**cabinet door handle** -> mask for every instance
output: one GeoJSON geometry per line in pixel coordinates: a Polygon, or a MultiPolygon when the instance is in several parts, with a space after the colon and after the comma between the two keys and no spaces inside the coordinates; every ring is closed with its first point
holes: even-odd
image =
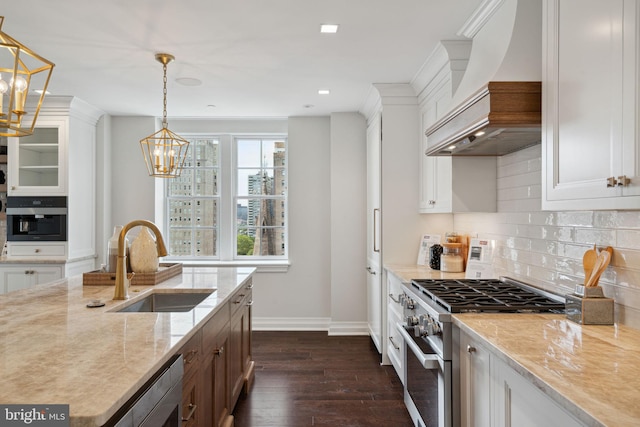
{"type": "Polygon", "coordinates": [[[253,283],[250,283],[247,287],[247,289],[253,289],[254,286],[253,283]]]}
{"type": "Polygon", "coordinates": [[[392,293],[390,293],[389,296],[395,303],[400,304],[400,303],[399,299],[396,299],[392,293]]]}
{"type": "Polygon", "coordinates": [[[190,403],[188,406],[190,411],[186,418],[184,417],[181,418],[182,422],[185,422],[190,420],[194,415],[196,411],[197,407],[197,405],[190,403]]]}
{"type": "Polygon", "coordinates": [[[617,185],[617,181],[615,177],[610,177],[608,178],[607,179],[607,187],[615,187],[617,185]]]}
{"type": "Polygon", "coordinates": [[[467,345],[467,352],[471,354],[472,353],[476,352],[476,348],[470,345],[467,345]]]}
{"type": "Polygon", "coordinates": [[[373,251],[376,252],[380,252],[380,248],[378,244],[377,225],[379,221],[378,216],[379,218],[380,210],[379,208],[375,208],[374,210],[373,208],[373,251]]]}
{"type": "Polygon", "coordinates": [[[37,248],[33,251],[36,253],[40,253],[40,249],[38,248],[37,248]]]}
{"type": "Polygon", "coordinates": [[[248,306],[252,306],[254,302],[255,301],[251,300],[249,301],[248,301],[246,305],[248,306]]]}
{"type": "Polygon", "coordinates": [[[219,356],[223,355],[224,353],[224,348],[223,346],[218,349],[216,349],[213,351],[214,355],[219,356]]]}
{"type": "Polygon", "coordinates": [[[627,186],[631,183],[631,179],[625,176],[627,175],[617,176],[617,186],[627,186]]]}

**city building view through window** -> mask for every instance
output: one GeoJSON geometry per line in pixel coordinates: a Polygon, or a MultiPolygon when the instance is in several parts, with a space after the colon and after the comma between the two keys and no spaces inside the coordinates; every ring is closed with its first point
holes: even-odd
{"type": "Polygon", "coordinates": [[[250,257],[284,258],[287,254],[287,209],[286,138],[263,138],[255,137],[237,138],[220,136],[191,138],[188,155],[181,176],[167,181],[165,204],[168,232],[169,256],[174,257],[220,259],[226,253],[234,253],[230,258],[239,259],[250,257]],[[229,224],[233,229],[233,234],[221,228],[221,224],[229,224]],[[234,182],[226,182],[225,178],[234,182]]]}

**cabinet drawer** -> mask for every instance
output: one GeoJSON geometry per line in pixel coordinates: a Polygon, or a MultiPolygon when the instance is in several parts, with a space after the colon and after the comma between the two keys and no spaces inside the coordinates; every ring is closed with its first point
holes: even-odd
{"type": "Polygon", "coordinates": [[[236,293],[232,298],[230,303],[231,315],[232,317],[238,310],[246,305],[251,300],[252,296],[252,292],[253,284],[251,280],[239,290],[236,293]]]}
{"type": "Polygon", "coordinates": [[[8,242],[7,246],[8,256],[11,257],[24,257],[32,258],[53,257],[66,257],[66,243],[40,243],[36,244],[30,243],[26,244],[21,242],[8,242]]]}
{"type": "Polygon", "coordinates": [[[184,365],[184,378],[187,379],[198,369],[202,360],[202,333],[199,329],[194,336],[182,347],[179,353],[183,355],[184,365]]]}

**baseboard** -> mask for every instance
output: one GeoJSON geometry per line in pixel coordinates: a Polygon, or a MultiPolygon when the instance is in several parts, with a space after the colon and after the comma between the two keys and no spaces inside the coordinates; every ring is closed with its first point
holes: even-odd
{"type": "Polygon", "coordinates": [[[252,317],[252,329],[255,331],[327,331],[329,335],[369,335],[367,322],[332,322],[330,318],[275,318],[271,317],[265,318],[252,317]]]}
{"type": "Polygon", "coordinates": [[[338,336],[343,335],[349,336],[362,335],[369,335],[369,328],[367,322],[331,322],[330,329],[329,327],[328,335],[338,336]]]}
{"type": "Polygon", "coordinates": [[[328,318],[284,318],[266,317],[262,318],[256,317],[252,317],[252,329],[255,331],[329,331],[330,319],[328,318]]]}

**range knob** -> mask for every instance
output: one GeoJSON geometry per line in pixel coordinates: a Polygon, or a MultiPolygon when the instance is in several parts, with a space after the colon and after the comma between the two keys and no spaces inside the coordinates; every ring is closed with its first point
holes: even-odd
{"type": "Polygon", "coordinates": [[[409,326],[414,326],[418,325],[419,321],[419,318],[413,315],[410,315],[406,317],[406,325],[409,326]]]}
{"type": "Polygon", "coordinates": [[[415,301],[411,298],[405,294],[403,294],[402,305],[406,308],[410,310],[413,310],[415,307],[415,301]]]}

